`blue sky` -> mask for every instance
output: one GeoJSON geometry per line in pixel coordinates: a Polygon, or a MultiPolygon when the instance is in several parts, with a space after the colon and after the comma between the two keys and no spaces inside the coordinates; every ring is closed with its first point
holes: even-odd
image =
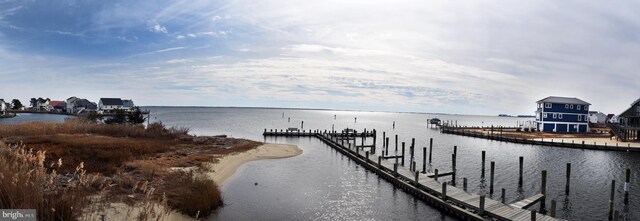
{"type": "Polygon", "coordinates": [[[640,2],[566,1],[336,1],[269,0],[233,1],[58,1],[0,0],[0,98],[19,98],[26,102],[29,97],[49,97],[58,101],[74,95],[95,100],[101,97],[131,98],[139,105],[252,106],[458,113],[463,114],[533,114],[536,101],[550,95],[577,97],[594,104],[590,109],[619,114],[640,96],[640,2]]]}

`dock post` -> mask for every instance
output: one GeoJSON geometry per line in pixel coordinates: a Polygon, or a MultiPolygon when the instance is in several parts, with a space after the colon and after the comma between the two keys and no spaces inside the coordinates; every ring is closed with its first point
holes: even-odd
{"type": "Polygon", "coordinates": [[[614,204],[615,188],[615,180],[612,180],[611,185],[611,191],[609,203],[609,210],[608,219],[611,220],[613,219],[613,208],[614,204]]]}
{"type": "Polygon", "coordinates": [[[467,178],[463,178],[463,189],[466,193],[467,189],[467,178]]]}
{"type": "Polygon", "coordinates": [[[386,137],[385,139],[386,141],[385,154],[383,155],[388,156],[389,142],[389,137],[386,137]]]}
{"type": "Polygon", "coordinates": [[[369,161],[369,151],[367,151],[365,152],[366,160],[368,163],[369,161]]]}
{"type": "Polygon", "coordinates": [[[550,216],[554,218],[556,217],[556,202],[555,200],[551,200],[551,207],[549,213],[550,211],[550,216]]]}
{"type": "Polygon", "coordinates": [[[566,168],[566,179],[565,194],[568,195],[569,195],[570,191],[570,183],[571,167],[571,163],[567,163],[566,168]]]}
{"type": "Polygon", "coordinates": [[[382,156],[378,156],[378,167],[381,168],[382,168],[381,160],[382,162],[382,156]]]}
{"type": "Polygon", "coordinates": [[[536,216],[537,214],[535,210],[531,210],[531,214],[530,218],[531,216],[531,221],[536,221],[536,216]]]}
{"type": "Polygon", "coordinates": [[[395,151],[397,155],[398,149],[398,136],[396,133],[395,138],[395,151]]]}
{"type": "Polygon", "coordinates": [[[398,170],[398,164],[396,163],[394,163],[394,177],[397,177],[398,175],[397,168],[398,170]]]}
{"type": "Polygon", "coordinates": [[[434,177],[435,181],[438,181],[438,169],[435,169],[434,172],[434,177]]]}
{"type": "Polygon", "coordinates": [[[506,196],[506,192],[505,188],[502,188],[501,191],[501,202],[504,204],[506,200],[505,201],[506,196]]]}
{"type": "Polygon", "coordinates": [[[453,154],[457,154],[457,146],[454,146],[453,150],[453,154]]]}
{"type": "Polygon", "coordinates": [[[525,157],[521,156],[519,158],[519,173],[518,186],[521,188],[523,185],[523,168],[524,158],[525,157]]]}
{"type": "Polygon", "coordinates": [[[446,189],[447,191],[447,186],[446,182],[443,182],[442,185],[442,200],[445,201],[447,200],[447,196],[446,189]]]}
{"type": "Polygon", "coordinates": [[[304,129],[304,121],[301,121],[301,129],[304,129]]]}
{"type": "Polygon", "coordinates": [[[422,173],[426,173],[426,147],[423,147],[423,159],[422,164],[423,162],[422,169],[422,173]]]}
{"type": "Polygon", "coordinates": [[[486,152],[483,150],[481,154],[482,163],[481,164],[482,171],[481,172],[481,177],[484,178],[485,176],[485,166],[486,152]]]}
{"type": "Polygon", "coordinates": [[[373,143],[371,152],[374,153],[376,152],[376,148],[377,134],[376,129],[373,129],[373,143]]]}
{"type": "Polygon", "coordinates": [[[414,169],[413,172],[420,172],[414,168],[416,168],[416,162],[414,162],[416,161],[412,162],[412,165],[414,169]]]}
{"type": "Polygon", "coordinates": [[[479,215],[482,216],[483,216],[485,211],[484,212],[485,208],[484,209],[485,205],[485,195],[480,195],[479,208],[479,215]]]}
{"type": "Polygon", "coordinates": [[[540,202],[540,206],[543,210],[545,208],[546,194],[546,184],[547,172],[546,170],[542,170],[541,175],[541,189],[540,191],[543,196],[540,202]]]}
{"type": "Polygon", "coordinates": [[[419,181],[418,183],[419,179],[419,175],[420,173],[419,172],[415,172],[415,186],[418,187],[419,185],[419,181]]]}
{"type": "Polygon", "coordinates": [[[630,172],[631,172],[629,168],[627,168],[625,172],[625,176],[624,193],[624,204],[627,205],[628,205],[629,199],[628,201],[629,194],[629,190],[630,176],[630,172]]]}
{"type": "Polygon", "coordinates": [[[429,154],[429,164],[433,163],[432,162],[432,152],[433,142],[433,138],[430,138],[429,154]]]}
{"type": "Polygon", "coordinates": [[[456,180],[456,154],[452,154],[452,185],[455,186],[456,180]]]}
{"type": "MultiPolygon", "coordinates": [[[[402,142],[402,153],[401,166],[403,166],[404,168],[405,164],[405,142],[402,142]]],[[[396,160],[397,158],[397,147],[396,149],[396,160]]]]}
{"type": "MultiPolygon", "coordinates": [[[[412,168],[411,172],[412,171],[417,171],[416,167],[415,166],[415,138],[412,138],[412,140],[410,148],[410,160],[412,168]]],[[[403,153],[404,155],[404,152],[403,153]]]]}
{"type": "Polygon", "coordinates": [[[495,162],[493,161],[491,161],[490,166],[491,164],[490,169],[490,195],[492,195],[494,191],[493,192],[494,186],[494,178],[495,162]]]}

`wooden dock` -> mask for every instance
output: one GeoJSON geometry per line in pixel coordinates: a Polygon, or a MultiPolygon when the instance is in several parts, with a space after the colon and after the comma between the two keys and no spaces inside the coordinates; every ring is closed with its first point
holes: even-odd
{"type": "Polygon", "coordinates": [[[520,138],[516,138],[504,136],[497,134],[488,134],[472,131],[478,128],[446,127],[442,127],[440,132],[447,134],[451,134],[472,137],[480,138],[499,141],[515,143],[559,147],[581,149],[606,150],[611,151],[639,152],[640,152],[640,148],[628,146],[608,145],[597,144],[585,143],[584,141],[580,143],[568,142],[554,142],[552,138],[552,140],[537,140],[520,138]]]}
{"type": "MultiPolygon", "coordinates": [[[[430,204],[463,220],[516,220],[520,221],[529,220],[542,220],[546,221],[561,220],[556,218],[525,209],[537,202],[544,201],[544,195],[540,194],[510,205],[498,200],[491,199],[482,195],[466,192],[466,179],[464,179],[464,188],[461,189],[446,182],[437,180],[438,177],[451,175],[455,177],[455,162],[451,172],[439,174],[437,170],[432,173],[420,172],[415,165],[415,161],[407,167],[401,166],[399,158],[402,157],[402,164],[404,164],[405,155],[392,157],[377,155],[375,141],[376,134],[375,130],[369,132],[345,134],[332,131],[296,131],[275,130],[264,130],[263,136],[299,136],[316,137],[328,145],[389,182],[418,198],[430,204]],[[373,145],[365,145],[366,137],[373,137],[373,145]],[[361,138],[361,145],[357,145],[358,139],[346,140],[345,137],[361,138]]],[[[383,148],[389,148],[388,138],[383,140],[383,148]]],[[[410,152],[413,159],[413,141],[410,152]]]]}

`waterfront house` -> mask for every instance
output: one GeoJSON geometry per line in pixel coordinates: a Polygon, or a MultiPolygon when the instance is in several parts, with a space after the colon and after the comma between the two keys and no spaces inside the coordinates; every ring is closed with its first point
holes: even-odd
{"type": "Polygon", "coordinates": [[[570,133],[584,133],[589,131],[588,118],[588,112],[590,104],[582,100],[576,98],[558,97],[551,96],[536,102],[538,107],[536,113],[536,126],[538,130],[547,132],[570,133]]]}
{"type": "Polygon", "coordinates": [[[49,101],[47,106],[44,109],[50,112],[62,113],[66,111],[66,106],[67,106],[65,101],[49,101]]]}
{"type": "Polygon", "coordinates": [[[97,104],[86,99],[83,99],[75,97],[71,97],[66,100],[67,105],[67,110],[66,108],[67,113],[76,114],[88,112],[95,112],[97,109],[97,104]]]}
{"type": "Polygon", "coordinates": [[[596,124],[602,124],[606,123],[607,119],[607,115],[601,112],[595,111],[589,111],[589,117],[588,115],[589,121],[589,123],[596,124]]]}
{"type": "Polygon", "coordinates": [[[618,116],[618,121],[620,125],[627,127],[640,127],[640,99],[638,99],[632,103],[631,106],[619,115],[618,116]]]}
{"type": "Polygon", "coordinates": [[[99,101],[98,106],[98,110],[104,113],[112,112],[115,110],[119,109],[123,109],[123,104],[122,99],[118,98],[101,98],[99,101]]]}

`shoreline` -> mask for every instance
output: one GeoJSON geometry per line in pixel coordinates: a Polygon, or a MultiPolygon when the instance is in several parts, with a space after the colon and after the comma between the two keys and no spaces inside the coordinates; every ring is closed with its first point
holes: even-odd
{"type": "Polygon", "coordinates": [[[211,179],[213,180],[220,186],[224,185],[225,181],[232,176],[233,176],[239,167],[248,162],[267,159],[277,159],[297,156],[303,153],[302,149],[295,145],[287,144],[280,144],[266,143],[255,148],[244,152],[228,155],[221,158],[215,163],[210,163],[208,166],[209,171],[204,173],[211,179]]]}

